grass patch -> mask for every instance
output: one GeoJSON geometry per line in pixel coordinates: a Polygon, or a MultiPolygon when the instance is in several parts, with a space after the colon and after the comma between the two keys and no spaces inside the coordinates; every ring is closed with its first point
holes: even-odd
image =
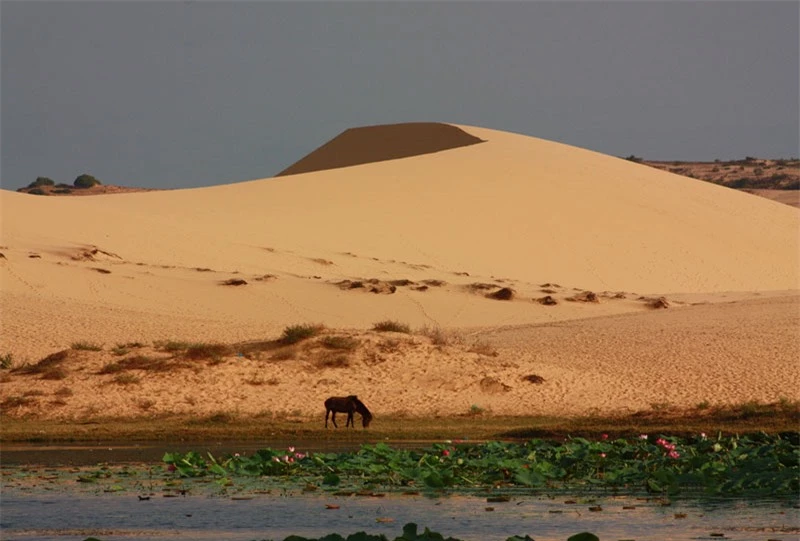
{"type": "Polygon", "coordinates": [[[121,385],[129,385],[141,383],[141,379],[137,376],[133,374],[127,373],[120,373],[113,378],[112,382],[121,385]]]}
{"type": "Polygon", "coordinates": [[[395,332],[409,334],[411,333],[411,328],[406,324],[401,323],[393,320],[386,320],[375,323],[372,330],[379,332],[395,332]]]}
{"type": "Polygon", "coordinates": [[[282,345],[291,345],[318,335],[324,328],[322,325],[301,324],[287,327],[284,330],[279,341],[282,345]]]}
{"type": "Polygon", "coordinates": [[[230,346],[223,344],[211,344],[197,343],[189,346],[186,350],[184,355],[187,359],[194,360],[210,360],[219,361],[223,356],[230,355],[234,352],[230,346]]]}
{"type": "Polygon", "coordinates": [[[154,343],[155,348],[162,351],[171,353],[183,351],[189,348],[191,344],[187,342],[179,341],[169,340],[167,341],[159,341],[154,343]]]}
{"type": "Polygon", "coordinates": [[[54,396],[62,397],[66,397],[73,396],[73,392],[70,388],[66,387],[62,387],[60,388],[54,392],[54,396]]]}
{"type": "Polygon", "coordinates": [[[453,341],[453,337],[438,326],[424,326],[419,330],[419,334],[428,337],[431,341],[433,345],[442,346],[450,345],[453,341]]]}
{"type": "Polygon", "coordinates": [[[138,370],[156,372],[168,372],[174,368],[175,364],[170,362],[170,359],[159,358],[142,355],[137,355],[106,364],[98,373],[102,375],[115,374],[130,370],[138,370]]]}
{"type": "Polygon", "coordinates": [[[14,361],[13,356],[10,352],[0,356],[0,369],[11,369],[14,365],[14,361]]]}
{"type": "Polygon", "coordinates": [[[351,351],[357,348],[360,343],[359,340],[352,337],[337,335],[330,335],[322,338],[320,342],[325,348],[336,350],[344,350],[351,351]]]}
{"type": "Polygon", "coordinates": [[[79,341],[80,342],[75,342],[70,345],[71,349],[79,351],[102,351],[103,347],[100,345],[91,342],[79,341]]]}

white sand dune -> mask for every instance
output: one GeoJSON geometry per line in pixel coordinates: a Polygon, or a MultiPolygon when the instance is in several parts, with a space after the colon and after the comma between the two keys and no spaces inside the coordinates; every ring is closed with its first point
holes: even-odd
{"type": "MultiPolygon", "coordinates": [[[[38,197],[1,190],[0,273],[1,351],[30,362],[81,339],[105,344],[166,339],[230,342],[277,335],[286,325],[316,321],[337,328],[367,328],[381,319],[470,331],[602,317],[649,310],[640,296],[666,295],[677,309],[700,299],[718,301],[759,297],[781,304],[800,290],[800,211],[780,203],[574,147],[525,136],[474,127],[420,124],[353,129],[283,172],[285,176],[206,188],[69,198],[38,197]],[[583,290],[626,293],[601,295],[597,304],[565,300],[583,290]],[[505,286],[515,291],[511,301],[489,300],[483,295],[505,286]],[[371,286],[386,291],[388,281],[413,280],[388,294],[367,292],[371,286]],[[380,280],[363,288],[341,289],[336,282],[380,280]],[[533,300],[550,294],[559,304],[547,307],[533,300]],[[229,278],[247,281],[243,286],[220,285],[229,278]],[[490,284],[492,289],[469,288],[475,283],[490,284]]],[[[770,372],[775,381],[793,381],[785,372],[797,345],[788,323],[773,342],[781,367],[770,372]]],[[[564,353],[578,363],[587,352],[565,345],[564,353]]],[[[557,410],[565,405],[555,394],[545,403],[557,410]]],[[[647,325],[635,331],[647,335],[647,325]]]]}

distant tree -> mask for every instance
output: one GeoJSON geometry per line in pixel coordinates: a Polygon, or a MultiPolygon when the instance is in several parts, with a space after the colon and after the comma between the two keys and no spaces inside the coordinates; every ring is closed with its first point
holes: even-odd
{"type": "Polygon", "coordinates": [[[91,175],[87,174],[82,174],[75,179],[74,184],[75,188],[90,188],[96,185],[102,184],[100,181],[91,175]]]}
{"type": "Polygon", "coordinates": [[[42,189],[37,187],[32,189],[28,191],[29,194],[36,195],[47,195],[47,193],[43,190],[42,189]]]}
{"type": "Polygon", "coordinates": [[[45,186],[52,186],[56,183],[51,179],[47,177],[38,177],[35,181],[31,183],[26,187],[31,188],[35,188],[45,186]]]}
{"type": "Polygon", "coordinates": [[[632,155],[629,156],[625,158],[626,160],[638,163],[643,161],[643,159],[632,154],[632,155]]]}

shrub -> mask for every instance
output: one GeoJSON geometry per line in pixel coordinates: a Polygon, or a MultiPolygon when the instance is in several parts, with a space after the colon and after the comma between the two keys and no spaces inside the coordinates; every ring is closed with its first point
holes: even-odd
{"type": "Polygon", "coordinates": [[[319,342],[326,348],[338,350],[353,350],[359,345],[359,341],[353,337],[343,336],[326,336],[319,342]]]}
{"type": "Polygon", "coordinates": [[[28,193],[32,195],[48,195],[45,191],[40,188],[34,188],[28,191],[28,193]]]}
{"type": "Polygon", "coordinates": [[[75,350],[92,351],[102,351],[102,346],[93,343],[81,341],[79,342],[75,342],[71,344],[71,349],[75,350]]]}
{"type": "Polygon", "coordinates": [[[55,182],[51,179],[47,177],[38,177],[35,181],[31,183],[26,187],[31,188],[35,188],[45,186],[54,186],[55,182]]]}
{"type": "Polygon", "coordinates": [[[321,332],[324,326],[320,325],[316,325],[304,324],[302,325],[294,325],[285,328],[279,342],[284,345],[290,345],[315,336],[321,332]]]}
{"type": "Polygon", "coordinates": [[[91,175],[86,174],[82,174],[76,178],[73,184],[76,188],[86,189],[98,185],[102,184],[100,181],[91,175]]]}
{"type": "Polygon", "coordinates": [[[408,325],[391,320],[386,320],[373,324],[373,330],[380,332],[397,332],[401,333],[410,334],[411,330],[408,325]]]}
{"type": "Polygon", "coordinates": [[[0,356],[0,369],[8,369],[12,368],[14,363],[13,359],[13,355],[11,353],[7,353],[4,355],[0,356]]]}
{"type": "Polygon", "coordinates": [[[433,344],[441,346],[449,345],[451,341],[450,336],[443,330],[437,326],[433,327],[425,326],[420,329],[419,333],[430,338],[433,344]]]}
{"type": "Polygon", "coordinates": [[[190,345],[186,350],[185,354],[186,358],[194,360],[209,359],[215,360],[221,357],[232,353],[232,349],[228,346],[224,344],[209,344],[199,343],[190,345]]]}
{"type": "Polygon", "coordinates": [[[69,188],[56,188],[58,189],[53,189],[52,192],[54,194],[69,194],[73,191],[69,188]]]}

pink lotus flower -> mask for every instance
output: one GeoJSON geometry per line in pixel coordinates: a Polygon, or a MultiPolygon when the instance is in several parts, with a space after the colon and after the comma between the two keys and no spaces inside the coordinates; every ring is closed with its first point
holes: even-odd
{"type": "Polygon", "coordinates": [[[606,458],[606,453],[600,453],[600,455],[602,458],[606,458]]]}
{"type": "Polygon", "coordinates": [[[450,455],[450,451],[446,449],[442,451],[442,455],[444,456],[448,456],[450,455]]]}
{"type": "Polygon", "coordinates": [[[607,440],[609,437],[609,435],[607,434],[602,434],[601,439],[603,440],[607,440]]]}
{"type": "Polygon", "coordinates": [[[648,439],[648,435],[646,434],[640,434],[639,439],[646,440],[648,439]]]}
{"type": "Polygon", "coordinates": [[[295,451],[295,447],[291,446],[288,449],[288,450],[290,453],[294,453],[295,451]]]}
{"type": "Polygon", "coordinates": [[[677,451],[671,450],[668,454],[669,457],[673,459],[676,459],[680,457],[680,455],[677,451]]]}

